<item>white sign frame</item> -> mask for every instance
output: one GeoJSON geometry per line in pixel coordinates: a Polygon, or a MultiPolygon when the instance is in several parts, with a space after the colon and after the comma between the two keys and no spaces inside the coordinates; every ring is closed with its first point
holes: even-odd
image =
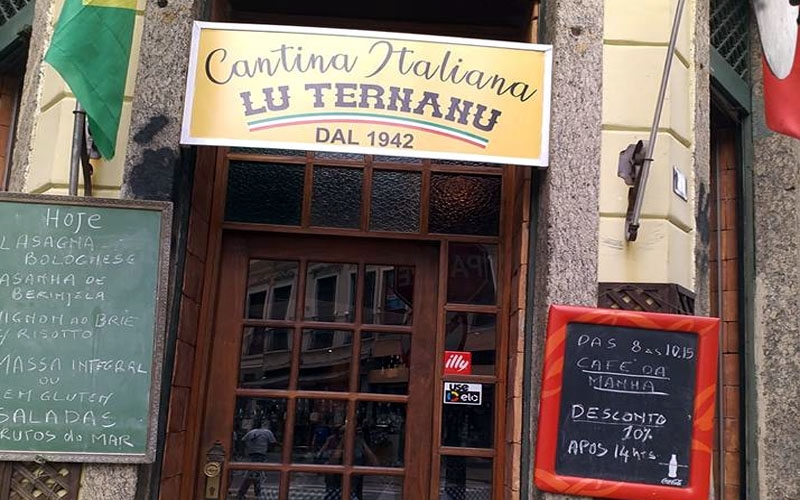
{"type": "Polygon", "coordinates": [[[401,157],[448,160],[541,167],[549,166],[549,147],[552,86],[553,47],[549,45],[453,37],[370,31],[306,27],[194,21],[193,26],[180,141],[182,145],[216,146],[283,149],[397,156],[401,157]],[[402,40],[442,43],[483,47],[489,47],[539,51],[544,53],[544,74],[541,135],[541,148],[539,157],[531,158],[469,154],[423,150],[390,149],[377,147],[252,140],[225,138],[198,138],[191,135],[189,128],[192,116],[192,103],[194,103],[200,34],[203,29],[214,29],[238,31],[274,32],[302,34],[315,34],[352,37],[374,38],[378,37],[402,40]]]}

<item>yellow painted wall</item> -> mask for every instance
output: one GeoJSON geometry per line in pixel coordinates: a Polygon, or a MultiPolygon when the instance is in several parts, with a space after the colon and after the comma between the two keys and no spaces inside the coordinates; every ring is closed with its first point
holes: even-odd
{"type": "MultiPolygon", "coordinates": [[[[25,184],[25,191],[34,193],[61,194],[68,194],[71,147],[75,101],[74,96],[59,75],[48,63],[43,63],[42,97],[32,147],[31,166],[25,184]]],[[[116,155],[112,160],[101,159],[92,161],[94,167],[93,184],[95,197],[118,198],[121,185],[130,126],[131,107],[144,15],[145,0],[138,0],[133,43],[120,125],[117,138],[116,155]]],[[[54,7],[53,23],[57,21],[64,0],[57,0],[54,7]]],[[[80,176],[79,194],[83,193],[82,176],[80,176]]]]}
{"type": "Polygon", "coordinates": [[[606,0],[604,26],[603,115],[598,278],[599,282],[630,282],[675,283],[694,290],[693,148],[694,112],[694,65],[691,51],[695,2],[690,0],[685,5],[665,103],[663,108],[654,155],[646,188],[637,242],[626,242],[624,232],[628,187],[617,175],[618,154],[629,144],[648,139],[652,122],[677,0],[606,0]],[[689,200],[685,201],[672,192],[672,167],[677,167],[687,178],[689,200]]]}

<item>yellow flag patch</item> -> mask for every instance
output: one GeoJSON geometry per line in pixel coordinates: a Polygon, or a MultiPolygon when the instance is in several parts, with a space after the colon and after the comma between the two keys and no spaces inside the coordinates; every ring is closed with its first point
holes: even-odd
{"type": "Polygon", "coordinates": [[[83,5],[89,6],[102,7],[111,7],[118,8],[135,9],[137,5],[137,0],[82,0],[83,5]]]}

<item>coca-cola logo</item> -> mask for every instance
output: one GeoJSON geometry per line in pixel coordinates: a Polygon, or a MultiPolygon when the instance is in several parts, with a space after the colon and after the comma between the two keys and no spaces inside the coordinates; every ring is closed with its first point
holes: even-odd
{"type": "Polygon", "coordinates": [[[472,373],[472,369],[471,352],[445,351],[444,362],[444,374],[455,374],[468,375],[472,373]]]}

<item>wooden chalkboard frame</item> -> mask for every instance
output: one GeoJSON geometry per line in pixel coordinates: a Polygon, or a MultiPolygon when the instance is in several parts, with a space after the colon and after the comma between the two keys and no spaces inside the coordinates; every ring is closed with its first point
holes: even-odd
{"type": "Polygon", "coordinates": [[[535,483],[540,490],[572,495],[633,500],[644,499],[675,500],[705,500],[708,496],[713,444],[717,371],[717,355],[719,340],[719,319],[713,318],[570,306],[552,305],[549,312],[542,382],[536,450],[535,483]],[[567,332],[569,323],[578,323],[674,332],[692,333],[698,336],[693,426],[691,442],[689,485],[682,488],[648,484],[561,475],[556,472],[556,461],[559,431],[559,421],[567,332]]]}
{"type": "Polygon", "coordinates": [[[156,457],[160,403],[165,346],[169,288],[169,273],[172,230],[172,203],[161,201],[93,198],[5,192],[0,194],[0,203],[5,202],[25,203],[54,206],[142,210],[160,213],[160,230],[158,254],[153,341],[153,357],[151,367],[150,399],[148,412],[147,439],[144,453],[82,453],[39,451],[18,451],[4,450],[0,446],[0,461],[44,461],[129,464],[153,463],[156,457]]]}

